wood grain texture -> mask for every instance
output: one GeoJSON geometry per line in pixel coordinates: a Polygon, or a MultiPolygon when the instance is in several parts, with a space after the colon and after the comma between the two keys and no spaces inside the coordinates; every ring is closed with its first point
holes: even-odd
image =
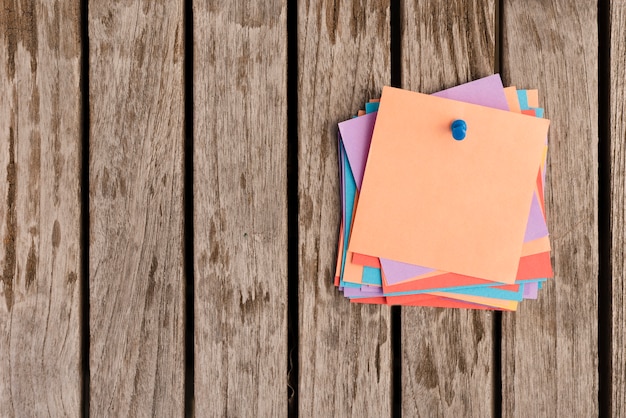
{"type": "Polygon", "coordinates": [[[315,0],[298,2],[298,112],[299,256],[299,409],[301,416],[391,416],[391,358],[390,307],[350,304],[333,285],[340,215],[337,146],[337,123],[350,118],[371,98],[379,97],[382,87],[390,82],[390,48],[389,1],[339,2],[315,0]]]}
{"type": "Polygon", "coordinates": [[[534,2],[530,5],[511,0],[505,0],[503,7],[503,46],[502,65],[505,82],[523,88],[538,88],[547,116],[551,121],[546,189],[546,209],[551,238],[555,276],[541,291],[538,300],[521,304],[518,313],[503,313],[502,346],[503,416],[598,416],[597,337],[598,222],[597,208],[598,172],[597,149],[598,144],[597,57],[597,4],[593,1],[557,1],[534,2]]]}
{"type": "Polygon", "coordinates": [[[195,345],[195,416],[285,416],[287,412],[287,131],[287,51],[286,0],[194,2],[194,197],[195,345]]]}
{"type": "Polygon", "coordinates": [[[130,0],[123,2],[89,2],[89,47],[90,145],[89,172],[90,200],[90,411],[93,416],[182,416],[184,407],[184,302],[183,251],[183,119],[183,2],[151,2],[130,0]]]}
{"type": "Polygon", "coordinates": [[[2,171],[0,183],[0,270],[0,416],[79,416],[81,409],[81,392],[82,382],[80,344],[81,326],[81,266],[80,226],[81,122],[80,69],[81,50],[79,1],[63,0],[55,3],[40,1],[0,1],[0,166],[2,171]]]}
{"type": "MultiPolygon", "coordinates": [[[[626,416],[626,331],[623,326],[626,321],[626,217],[626,109],[625,105],[626,97],[626,45],[624,41],[626,34],[626,3],[622,1],[612,1],[610,8],[610,125],[611,203],[611,254],[612,276],[612,369],[611,412],[614,417],[626,416]]],[[[603,31],[609,28],[598,28],[603,31]]]]}
{"type": "MultiPolygon", "coordinates": [[[[404,416],[491,416],[493,412],[493,313],[481,311],[402,307],[402,411],[404,416]]],[[[456,1],[444,2],[433,0],[419,2],[406,0],[402,4],[402,87],[414,91],[430,93],[492,74],[494,69],[495,51],[495,0],[456,1]]]]}

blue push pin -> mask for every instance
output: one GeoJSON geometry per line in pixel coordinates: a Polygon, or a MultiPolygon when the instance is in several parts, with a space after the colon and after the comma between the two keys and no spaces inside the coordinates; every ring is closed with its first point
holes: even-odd
{"type": "Polygon", "coordinates": [[[464,140],[466,136],[467,126],[466,122],[463,120],[456,120],[452,123],[451,127],[452,133],[453,138],[458,141],[464,140]]]}

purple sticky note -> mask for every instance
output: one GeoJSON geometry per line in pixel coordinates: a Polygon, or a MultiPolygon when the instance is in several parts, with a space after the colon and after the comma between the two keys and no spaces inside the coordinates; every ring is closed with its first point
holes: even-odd
{"type": "Polygon", "coordinates": [[[343,149],[341,146],[342,139],[340,133],[338,133],[338,153],[339,159],[340,181],[341,193],[342,215],[342,222],[344,222],[344,230],[345,228],[345,220],[346,216],[345,203],[345,191],[344,170],[343,149]]]}
{"type": "Polygon", "coordinates": [[[370,293],[381,294],[381,288],[380,286],[362,285],[361,287],[361,291],[365,293],[370,293]]]}
{"type": "Polygon", "coordinates": [[[523,298],[526,299],[537,299],[538,291],[538,282],[530,282],[524,284],[523,294],[523,298]]]}
{"type": "Polygon", "coordinates": [[[351,298],[354,297],[372,297],[383,296],[383,292],[381,288],[368,289],[368,291],[364,291],[360,288],[344,287],[343,292],[345,297],[351,298]]]}
{"type": "Polygon", "coordinates": [[[547,227],[536,192],[533,196],[530,211],[529,219],[525,233],[524,242],[528,242],[536,239],[544,237],[548,235],[548,231],[547,227]]]}
{"type": "Polygon", "coordinates": [[[451,99],[454,100],[508,111],[509,109],[505,94],[503,85],[499,73],[444,90],[433,94],[433,96],[451,99]]]}
{"type": "Polygon", "coordinates": [[[434,271],[434,269],[410,264],[387,259],[381,259],[380,260],[382,268],[384,272],[389,285],[393,285],[420,275],[434,271]]]}
{"type": "Polygon", "coordinates": [[[376,118],[377,112],[368,114],[339,123],[339,130],[350,166],[352,170],[356,183],[358,189],[360,190],[362,182],[376,118]]]}

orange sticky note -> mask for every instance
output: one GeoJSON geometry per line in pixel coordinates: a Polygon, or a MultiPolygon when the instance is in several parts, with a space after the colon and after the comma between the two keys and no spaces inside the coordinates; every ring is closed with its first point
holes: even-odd
{"type": "Polygon", "coordinates": [[[539,238],[535,240],[524,243],[522,254],[522,258],[524,256],[536,254],[544,252],[549,252],[551,249],[550,241],[548,236],[544,236],[546,237],[539,238]]]}
{"type": "Polygon", "coordinates": [[[348,248],[350,252],[391,259],[498,282],[513,283],[517,274],[529,209],[549,124],[548,120],[528,117],[513,113],[393,88],[384,87],[357,209],[348,248]],[[467,124],[467,136],[462,142],[452,139],[450,124],[456,119],[463,119],[467,124]]]}
{"type": "Polygon", "coordinates": [[[530,107],[537,108],[539,107],[538,90],[536,89],[532,89],[530,90],[526,90],[528,106],[530,107]]]}
{"type": "Polygon", "coordinates": [[[505,95],[510,111],[517,113],[521,113],[521,110],[517,93],[516,86],[505,87],[504,90],[505,95]]]}

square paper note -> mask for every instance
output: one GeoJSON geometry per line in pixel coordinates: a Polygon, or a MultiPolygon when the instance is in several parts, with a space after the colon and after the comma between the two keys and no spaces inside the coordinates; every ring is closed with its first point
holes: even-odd
{"type": "Polygon", "coordinates": [[[519,114],[393,88],[385,86],[381,99],[348,248],[349,252],[384,258],[503,283],[514,283],[516,275],[538,171],[541,165],[549,121],[519,114]],[[451,135],[450,126],[455,119],[463,119],[467,125],[466,139],[457,142],[451,135]]]}

